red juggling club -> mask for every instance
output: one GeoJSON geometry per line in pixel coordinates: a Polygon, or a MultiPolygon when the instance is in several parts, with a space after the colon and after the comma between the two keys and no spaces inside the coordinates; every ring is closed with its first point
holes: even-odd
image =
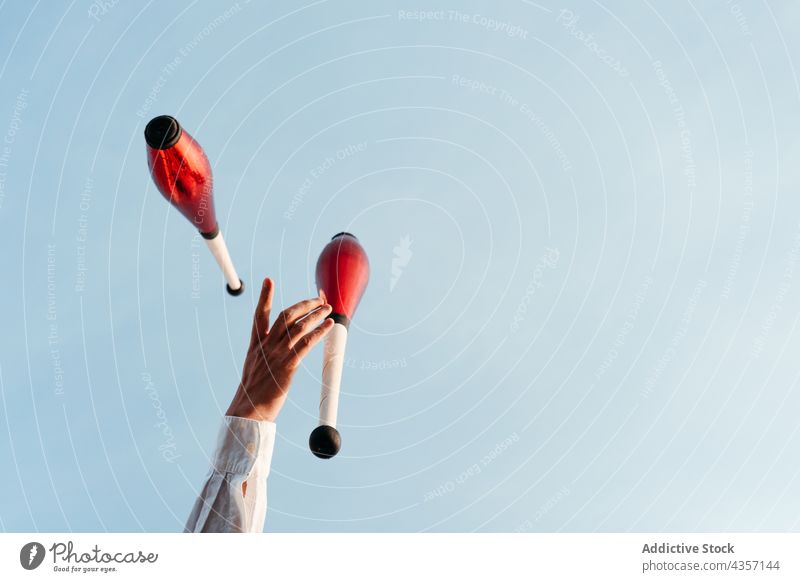
{"type": "Polygon", "coordinates": [[[236,296],[243,292],[244,286],[235,269],[216,219],[213,197],[213,180],[210,164],[201,146],[181,126],[174,117],[163,115],[152,119],[145,128],[145,139],[147,146],[147,159],[151,175],[159,191],[174,206],[199,230],[220,267],[227,282],[226,288],[229,294],[236,296]]]}
{"type": "Polygon", "coordinates": [[[341,437],[336,428],[339,396],[349,325],[367,285],[369,277],[369,263],[366,253],[354,235],[343,232],[334,236],[321,253],[316,264],[316,282],[321,294],[332,307],[331,315],[327,316],[335,321],[334,326],[326,337],[323,359],[322,382],[318,427],[313,430],[309,438],[309,445],[313,454],[320,458],[327,459],[337,454],[341,446],[341,437]]]}

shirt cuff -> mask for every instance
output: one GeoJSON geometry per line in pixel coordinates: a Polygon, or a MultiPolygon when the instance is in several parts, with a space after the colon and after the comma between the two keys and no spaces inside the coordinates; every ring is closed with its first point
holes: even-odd
{"type": "Polygon", "coordinates": [[[264,478],[268,474],[274,447],[276,431],[276,423],[268,421],[259,421],[233,416],[225,416],[219,432],[213,463],[215,470],[223,473],[227,472],[242,475],[249,476],[258,463],[260,476],[264,478]]]}

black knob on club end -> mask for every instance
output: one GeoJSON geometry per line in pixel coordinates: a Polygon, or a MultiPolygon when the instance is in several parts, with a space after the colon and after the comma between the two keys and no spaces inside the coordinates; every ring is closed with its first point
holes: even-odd
{"type": "Polygon", "coordinates": [[[168,149],[174,146],[180,138],[182,133],[181,126],[175,118],[167,115],[162,115],[152,119],[147,125],[145,129],[145,139],[148,145],[154,149],[168,149]]]}
{"type": "Polygon", "coordinates": [[[312,431],[309,438],[309,446],[312,453],[319,458],[324,459],[328,459],[334,456],[339,452],[341,445],[341,437],[339,432],[333,427],[326,425],[321,425],[312,431]]]}
{"type": "Polygon", "coordinates": [[[228,293],[232,296],[237,296],[241,295],[244,291],[244,283],[243,283],[240,278],[240,286],[239,288],[235,290],[230,287],[230,285],[226,283],[226,289],[228,293]]]}

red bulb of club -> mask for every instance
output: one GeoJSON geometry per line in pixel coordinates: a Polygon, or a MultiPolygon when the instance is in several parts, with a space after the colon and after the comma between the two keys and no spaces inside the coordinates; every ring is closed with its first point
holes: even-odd
{"type": "Polygon", "coordinates": [[[345,316],[347,325],[354,314],[366,287],[369,277],[369,263],[366,253],[355,236],[348,233],[339,233],[333,237],[320,254],[316,267],[316,281],[318,289],[323,292],[327,302],[332,306],[332,317],[345,316]]]}
{"type": "Polygon", "coordinates": [[[203,234],[211,234],[217,232],[217,223],[213,200],[213,178],[210,164],[201,146],[180,125],[174,117],[163,115],[150,120],[145,130],[148,164],[152,178],[162,195],[174,206],[203,234]]]}

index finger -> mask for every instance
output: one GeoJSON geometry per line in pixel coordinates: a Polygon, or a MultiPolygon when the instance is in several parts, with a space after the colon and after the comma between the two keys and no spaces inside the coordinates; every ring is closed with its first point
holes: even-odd
{"type": "Polygon", "coordinates": [[[287,331],[289,327],[293,325],[298,320],[315,310],[325,303],[321,296],[301,301],[285,309],[276,320],[275,325],[280,324],[283,331],[287,331]]]}

